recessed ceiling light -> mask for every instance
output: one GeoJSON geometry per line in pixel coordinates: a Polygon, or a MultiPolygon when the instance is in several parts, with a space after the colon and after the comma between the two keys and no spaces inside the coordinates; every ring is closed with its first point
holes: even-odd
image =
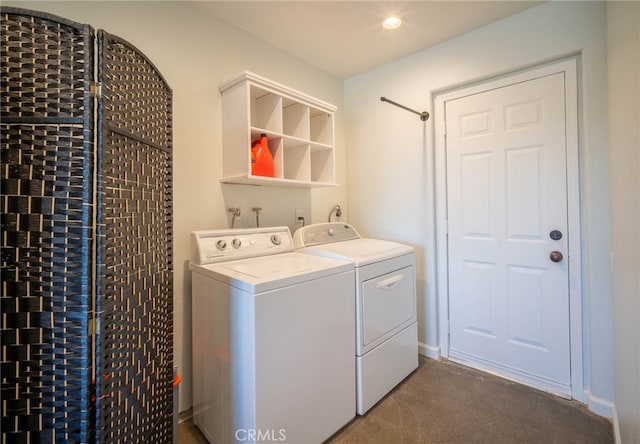
{"type": "Polygon", "coordinates": [[[401,26],[402,22],[402,21],[399,17],[395,16],[391,16],[386,18],[383,22],[383,27],[386,29],[395,29],[401,26]]]}

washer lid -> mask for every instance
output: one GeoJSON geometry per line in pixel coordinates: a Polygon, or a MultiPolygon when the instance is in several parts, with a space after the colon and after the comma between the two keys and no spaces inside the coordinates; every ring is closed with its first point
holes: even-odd
{"type": "Polygon", "coordinates": [[[360,266],[389,259],[414,252],[414,248],[410,246],[380,239],[362,238],[307,247],[297,250],[328,257],[353,261],[356,266],[360,266]]]}
{"type": "Polygon", "coordinates": [[[189,265],[193,272],[205,275],[217,280],[227,283],[232,286],[248,292],[257,293],[280,288],[306,281],[317,279],[343,272],[353,270],[353,263],[345,260],[304,254],[297,252],[287,253],[205,265],[199,265],[193,262],[189,265]]]}

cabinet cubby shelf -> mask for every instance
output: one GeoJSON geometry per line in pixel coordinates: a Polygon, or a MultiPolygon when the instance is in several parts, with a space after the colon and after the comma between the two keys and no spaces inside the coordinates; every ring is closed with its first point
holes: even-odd
{"type": "Polygon", "coordinates": [[[243,74],[219,86],[222,98],[223,160],[223,183],[230,183],[293,187],[319,187],[336,185],[335,180],[334,106],[245,70],[243,74]],[[269,141],[269,148],[274,159],[275,177],[255,176],[251,174],[251,142],[259,138],[260,134],[266,134],[269,141]]]}
{"type": "Polygon", "coordinates": [[[290,179],[286,179],[253,175],[245,175],[241,176],[220,179],[222,183],[241,184],[258,186],[291,187],[302,188],[325,187],[329,187],[337,185],[336,183],[326,183],[315,181],[306,181],[290,179]]]}

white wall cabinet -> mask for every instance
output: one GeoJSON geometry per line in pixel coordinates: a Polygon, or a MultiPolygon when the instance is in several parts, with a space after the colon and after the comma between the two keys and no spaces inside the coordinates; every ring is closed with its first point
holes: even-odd
{"type": "Polygon", "coordinates": [[[329,186],[335,185],[334,119],[335,106],[284,86],[247,71],[236,78],[222,84],[219,88],[222,96],[223,164],[223,175],[222,182],[261,185],[304,187],[329,186]],[[251,142],[258,139],[262,133],[267,135],[274,162],[275,177],[266,177],[251,174],[251,142]]]}

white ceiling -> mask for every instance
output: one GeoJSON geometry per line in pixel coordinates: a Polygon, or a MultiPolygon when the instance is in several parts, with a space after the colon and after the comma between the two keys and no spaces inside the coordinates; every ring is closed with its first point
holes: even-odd
{"type": "Polygon", "coordinates": [[[435,1],[431,0],[392,2],[370,0],[348,1],[194,1],[190,3],[203,12],[242,29],[294,56],[339,78],[346,78],[411,54],[438,43],[507,17],[544,2],[519,0],[503,1],[435,1]],[[404,22],[401,28],[389,31],[382,28],[381,21],[390,13],[399,14],[404,22]]]}

